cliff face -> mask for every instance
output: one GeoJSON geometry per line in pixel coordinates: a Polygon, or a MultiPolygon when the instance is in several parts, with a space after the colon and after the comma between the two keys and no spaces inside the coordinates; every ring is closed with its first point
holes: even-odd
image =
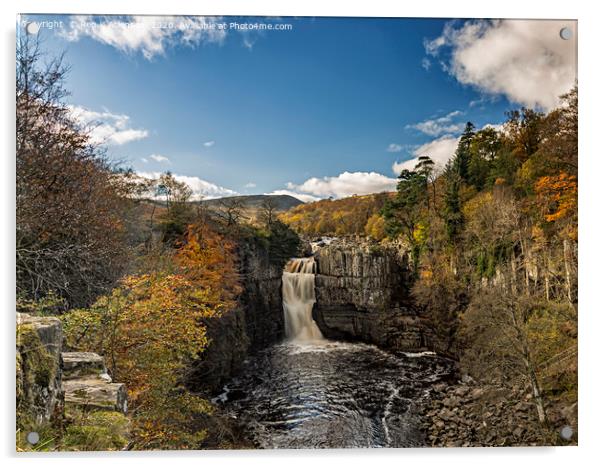
{"type": "Polygon", "coordinates": [[[367,243],[341,241],[332,243],[317,250],[315,257],[317,265],[316,286],[316,304],[314,308],[314,318],[326,338],[356,340],[371,343],[389,350],[410,351],[424,350],[429,348],[429,331],[424,321],[411,304],[408,294],[410,288],[407,256],[393,247],[385,247],[367,243]]]}
{"type": "Polygon", "coordinates": [[[282,308],[282,267],[270,263],[267,250],[257,243],[242,244],[239,250],[239,264],[243,291],[239,300],[239,306],[219,318],[209,319],[205,322],[211,343],[200,359],[192,365],[186,384],[194,391],[208,391],[214,393],[220,390],[223,386],[241,367],[245,359],[250,352],[262,349],[282,339],[284,335],[284,318],[282,308]]]}

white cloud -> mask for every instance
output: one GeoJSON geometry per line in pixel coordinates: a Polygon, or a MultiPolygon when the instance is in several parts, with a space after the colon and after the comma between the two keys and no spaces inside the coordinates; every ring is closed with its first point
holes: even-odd
{"type": "Polygon", "coordinates": [[[143,157],[140,159],[143,163],[148,163],[148,159],[147,159],[143,157]]]}
{"type": "Polygon", "coordinates": [[[62,33],[63,37],[70,41],[78,41],[85,36],[129,54],[140,52],[145,58],[149,60],[158,55],[164,55],[167,48],[179,44],[195,47],[203,42],[214,43],[222,43],[226,35],[226,31],[217,27],[218,18],[207,17],[167,16],[123,16],[119,17],[87,16],[76,15],[70,17],[66,28],[62,33]]]}
{"type": "MultiPolygon", "coordinates": [[[[192,200],[211,199],[232,196],[239,194],[236,191],[220,186],[194,176],[171,174],[178,181],[187,184],[192,190],[193,193],[192,200]]],[[[137,174],[143,178],[152,179],[157,179],[161,176],[162,172],[138,172],[137,174]]]]}
{"type": "Polygon", "coordinates": [[[394,143],[390,143],[386,150],[386,151],[394,153],[399,152],[403,149],[403,146],[399,144],[394,143]]]}
{"type": "Polygon", "coordinates": [[[424,57],[421,62],[421,67],[427,71],[429,70],[432,64],[430,60],[426,57],[424,57]]]}
{"type": "Polygon", "coordinates": [[[400,162],[395,162],[392,167],[394,173],[398,174],[404,169],[413,170],[418,161],[418,157],[423,156],[428,156],[436,163],[436,168],[440,169],[444,167],[446,163],[453,155],[456,149],[459,139],[450,135],[446,135],[422,145],[413,151],[414,158],[409,160],[400,162]]]}
{"type": "Polygon", "coordinates": [[[170,159],[168,157],[158,154],[151,154],[149,157],[157,162],[162,163],[170,163],[170,159]]]}
{"type": "Polygon", "coordinates": [[[287,188],[292,191],[313,195],[319,197],[329,197],[340,198],[350,196],[355,194],[360,195],[395,190],[397,180],[375,172],[344,172],[335,177],[311,178],[300,184],[287,183],[287,188]]]}
{"type": "Polygon", "coordinates": [[[212,147],[215,143],[216,142],[212,140],[210,141],[205,142],[204,141],[203,146],[208,147],[212,147]]]}
{"type": "Polygon", "coordinates": [[[248,183],[243,186],[246,188],[255,188],[257,185],[255,183],[251,182],[248,183]]]}
{"type": "Polygon", "coordinates": [[[304,202],[312,202],[320,200],[320,198],[316,196],[313,196],[309,194],[302,194],[294,191],[288,190],[276,190],[269,193],[264,193],[267,195],[288,195],[296,198],[304,202]]]}
{"type": "Polygon", "coordinates": [[[576,31],[576,21],[542,20],[503,20],[487,21],[479,20],[467,22],[459,28],[454,27],[456,23],[448,23],[445,27],[442,35],[434,40],[425,42],[426,52],[432,56],[440,56],[446,52],[450,53],[449,59],[442,60],[445,69],[461,83],[471,85],[486,93],[506,95],[510,100],[520,104],[549,110],[559,104],[558,96],[570,90],[576,80],[576,39],[562,40],[559,35],[560,28],[568,26],[576,31]]]}
{"type": "Polygon", "coordinates": [[[129,116],[122,114],[115,114],[105,110],[101,112],[95,111],[79,106],[67,106],[71,115],[82,127],[90,135],[90,142],[97,144],[122,145],[130,142],[148,137],[148,131],[143,129],[137,129],[129,128],[130,120],[129,116]]]}
{"type": "Polygon", "coordinates": [[[462,131],[464,125],[459,122],[454,122],[455,118],[463,114],[461,111],[456,110],[451,112],[444,116],[427,120],[411,125],[406,125],[406,129],[415,129],[425,134],[432,136],[439,136],[445,134],[454,134],[462,131]]]}

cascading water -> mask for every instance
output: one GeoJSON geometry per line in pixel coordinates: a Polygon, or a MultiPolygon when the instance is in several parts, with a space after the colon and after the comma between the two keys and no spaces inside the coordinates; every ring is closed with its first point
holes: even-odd
{"type": "Polygon", "coordinates": [[[287,338],[297,341],[314,341],[324,339],[312,316],[313,305],[316,301],[315,292],[315,262],[313,257],[307,258],[293,258],[286,265],[283,274],[283,282],[282,286],[285,323],[285,330],[287,338]]]}

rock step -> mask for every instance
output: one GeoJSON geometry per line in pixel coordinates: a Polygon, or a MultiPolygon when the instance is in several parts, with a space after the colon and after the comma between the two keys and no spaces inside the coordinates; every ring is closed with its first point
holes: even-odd
{"type": "Polygon", "coordinates": [[[100,376],[107,373],[103,357],[95,353],[87,352],[62,352],[63,368],[63,380],[69,380],[93,375],[100,376]]]}
{"type": "Polygon", "coordinates": [[[112,383],[111,378],[107,373],[104,358],[96,353],[86,352],[62,352],[63,376],[62,386],[66,405],[72,405],[89,409],[96,409],[117,411],[125,414],[127,410],[127,393],[125,385],[121,383],[112,383]]]}
{"type": "Polygon", "coordinates": [[[120,412],[125,414],[127,411],[127,393],[125,385],[121,383],[111,383],[101,376],[90,376],[81,378],[66,380],[63,381],[63,387],[66,405],[73,405],[89,409],[111,410],[120,412]]]}

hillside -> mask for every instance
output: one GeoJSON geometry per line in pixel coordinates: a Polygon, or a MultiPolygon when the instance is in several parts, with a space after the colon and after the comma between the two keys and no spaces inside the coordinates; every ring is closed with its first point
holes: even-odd
{"type": "Polygon", "coordinates": [[[394,193],[378,193],[360,196],[351,196],[346,198],[334,200],[327,199],[297,206],[281,214],[280,219],[300,234],[311,235],[333,235],[337,236],[356,235],[367,235],[379,240],[384,239],[384,218],[379,214],[387,199],[392,197],[394,193]]]}
{"type": "Polygon", "coordinates": [[[219,207],[226,199],[230,202],[240,202],[245,209],[258,209],[265,200],[270,199],[274,204],[275,210],[284,211],[302,204],[304,203],[297,198],[287,195],[244,195],[240,196],[234,196],[226,198],[211,199],[199,201],[197,203],[212,207],[219,207]]]}

